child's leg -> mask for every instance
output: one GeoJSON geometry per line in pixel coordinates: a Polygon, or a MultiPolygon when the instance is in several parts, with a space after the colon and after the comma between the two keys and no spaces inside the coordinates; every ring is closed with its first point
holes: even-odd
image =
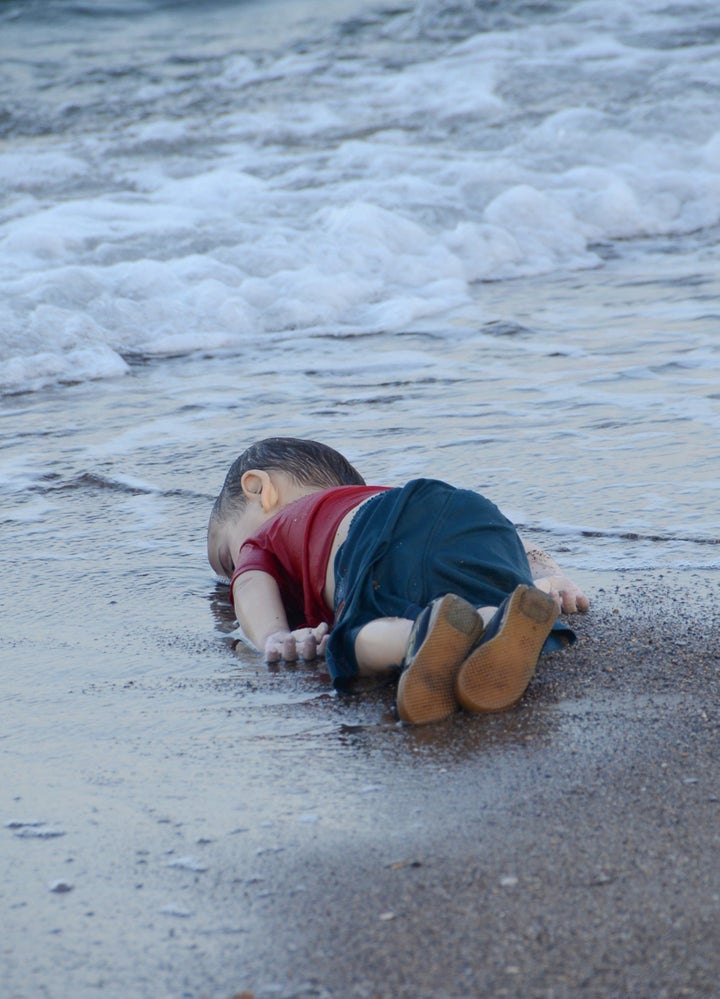
{"type": "Polygon", "coordinates": [[[482,619],[473,606],[461,598],[450,593],[434,601],[423,610],[415,622],[402,618],[378,618],[361,627],[355,639],[355,653],[360,675],[370,676],[401,664],[402,670],[397,693],[397,709],[400,720],[417,724],[441,720],[457,710],[455,682],[458,669],[483,631],[482,619]]]}
{"type": "Polygon", "coordinates": [[[400,665],[403,659],[413,623],[410,619],[387,617],[376,619],[363,626],[357,634],[354,646],[359,675],[371,676],[400,665]]]}
{"type": "MultiPolygon", "coordinates": [[[[354,650],[360,676],[370,677],[401,665],[404,659],[414,621],[404,618],[387,617],[375,619],[362,627],[355,638],[354,650]]],[[[497,609],[496,607],[484,607],[477,610],[485,626],[491,620],[497,609]]]]}
{"type": "Polygon", "coordinates": [[[494,616],[498,609],[496,606],[483,606],[476,609],[483,621],[484,627],[486,628],[494,616]]]}
{"type": "Polygon", "coordinates": [[[337,690],[349,689],[358,670],[367,675],[400,663],[410,624],[433,600],[445,594],[456,593],[475,607],[499,606],[519,584],[531,585],[532,579],[525,550],[515,528],[492,503],[477,494],[430,480],[416,480],[401,489],[387,490],[362,507],[353,520],[346,540],[335,559],[335,620],[326,651],[329,671],[337,690]]]}

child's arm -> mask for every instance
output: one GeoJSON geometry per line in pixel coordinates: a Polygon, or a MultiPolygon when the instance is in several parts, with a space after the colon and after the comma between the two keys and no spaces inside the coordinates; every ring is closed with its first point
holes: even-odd
{"type": "Polygon", "coordinates": [[[522,540],[527,555],[534,584],[538,588],[551,595],[556,599],[563,613],[584,613],[588,610],[590,605],[588,597],[584,593],[573,581],[563,575],[561,569],[555,561],[548,553],[529,542],[522,540]]]}
{"type": "Polygon", "coordinates": [[[290,631],[285,610],[277,582],[271,575],[260,570],[248,570],[237,577],[233,585],[233,597],[236,616],[244,635],[258,651],[263,651],[267,661],[293,661],[299,658],[310,661],[323,654],[327,641],[328,627],[324,623],[313,629],[307,628],[290,631]]]}
{"type": "Polygon", "coordinates": [[[268,573],[258,570],[250,570],[240,574],[233,583],[233,600],[236,616],[244,634],[257,650],[263,650],[267,639],[272,634],[283,631],[289,631],[287,616],[276,580],[268,573]]]}

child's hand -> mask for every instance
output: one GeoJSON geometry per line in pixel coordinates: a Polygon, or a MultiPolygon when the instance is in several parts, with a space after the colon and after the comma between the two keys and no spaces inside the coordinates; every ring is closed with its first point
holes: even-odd
{"type": "Polygon", "coordinates": [[[566,614],[583,613],[588,611],[590,604],[589,599],[579,587],[570,579],[561,575],[549,575],[533,579],[535,586],[555,599],[561,611],[566,614]]]}
{"type": "Polygon", "coordinates": [[[264,652],[266,662],[286,661],[293,662],[298,660],[311,661],[324,655],[328,639],[328,624],[322,623],[316,627],[277,632],[271,635],[266,639],[264,652]]]}

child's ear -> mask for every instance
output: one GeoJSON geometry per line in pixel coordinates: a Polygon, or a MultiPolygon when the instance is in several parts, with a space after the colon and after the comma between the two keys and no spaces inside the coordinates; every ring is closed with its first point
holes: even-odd
{"type": "Polygon", "coordinates": [[[278,491],[270,475],[264,470],[251,469],[245,472],[241,479],[241,484],[245,497],[250,501],[259,500],[265,513],[273,510],[277,504],[279,497],[278,491]]]}

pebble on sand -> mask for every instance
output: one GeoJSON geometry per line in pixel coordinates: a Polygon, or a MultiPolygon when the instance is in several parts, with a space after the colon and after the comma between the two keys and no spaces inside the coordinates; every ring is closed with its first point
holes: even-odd
{"type": "Polygon", "coordinates": [[[48,887],[50,892],[60,894],[68,893],[73,890],[73,885],[63,880],[56,880],[49,883],[48,887]]]}

